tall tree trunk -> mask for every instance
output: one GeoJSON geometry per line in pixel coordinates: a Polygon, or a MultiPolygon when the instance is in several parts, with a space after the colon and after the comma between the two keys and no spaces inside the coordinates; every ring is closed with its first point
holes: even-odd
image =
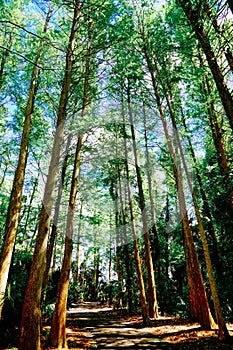
{"type": "Polygon", "coordinates": [[[74,277],[74,281],[76,281],[76,283],[79,279],[79,269],[80,251],[80,247],[81,233],[82,223],[82,219],[83,203],[81,199],[80,211],[79,216],[79,220],[77,236],[77,244],[76,253],[75,264],[74,277]]]}
{"type": "Polygon", "coordinates": [[[222,270],[221,255],[219,246],[214,226],[213,225],[212,217],[210,208],[207,196],[205,192],[203,182],[198,168],[196,156],[192,145],[191,138],[190,138],[183,111],[181,111],[182,117],[182,123],[185,129],[186,133],[187,141],[188,139],[189,148],[193,163],[200,191],[201,196],[203,202],[204,212],[208,220],[207,221],[207,228],[210,236],[213,243],[214,251],[214,255],[213,255],[219,274],[222,270]]]}
{"type": "MultiPolygon", "coordinates": [[[[80,162],[81,156],[83,135],[80,133],[76,147],[76,151],[73,170],[70,194],[67,217],[66,228],[66,234],[64,256],[56,301],[55,308],[53,315],[52,324],[50,332],[50,345],[58,348],[59,349],[67,348],[66,331],[66,310],[68,294],[69,280],[72,259],[73,241],[73,234],[74,218],[75,204],[77,193],[77,189],[80,170],[80,162]]],[[[90,26],[89,15],[88,18],[88,37],[85,67],[85,71],[83,91],[83,98],[82,107],[81,120],[85,119],[88,100],[89,81],[91,44],[89,35],[90,33],[90,26]]]]}
{"type": "Polygon", "coordinates": [[[157,75],[163,89],[167,104],[174,132],[175,141],[178,147],[180,153],[188,184],[192,197],[199,230],[203,246],[204,255],[207,269],[208,279],[209,277],[210,288],[213,300],[216,317],[218,323],[219,331],[219,339],[229,340],[230,338],[222,312],[219,298],[215,282],[209,250],[205,232],[203,225],[198,203],[191,181],[184,154],[178,130],[175,115],[175,109],[173,106],[173,101],[172,90],[173,89],[169,88],[169,95],[163,83],[157,64],[155,64],[157,75]]]}
{"type": "Polygon", "coordinates": [[[141,212],[143,225],[143,230],[145,246],[146,256],[146,262],[148,274],[148,292],[149,310],[149,314],[151,318],[158,317],[158,306],[157,302],[156,289],[154,277],[154,272],[150,244],[150,237],[148,225],[147,212],[145,204],[144,194],[142,185],[142,181],[140,168],[138,163],[138,159],[136,146],[136,142],[133,117],[131,107],[130,92],[128,87],[127,93],[127,97],[129,117],[131,128],[131,133],[133,144],[133,148],[135,165],[136,169],[137,181],[139,192],[139,204],[141,212]]]}
{"type": "MultiPolygon", "coordinates": [[[[210,121],[210,125],[213,137],[213,139],[217,154],[218,158],[218,163],[222,173],[224,174],[226,178],[226,182],[229,194],[228,194],[231,207],[233,213],[233,191],[229,164],[225,150],[225,147],[223,137],[223,133],[221,129],[217,114],[216,115],[214,101],[212,100],[208,104],[209,98],[210,93],[211,95],[211,88],[210,83],[207,77],[206,78],[203,84],[203,89],[205,96],[207,104],[207,108],[209,116],[210,121]]],[[[202,65],[202,60],[201,63],[202,65]]]]}
{"type": "MultiPolygon", "coordinates": [[[[210,329],[216,326],[211,314],[206,294],[203,280],[197,255],[187,214],[186,204],[183,187],[182,176],[176,154],[171,137],[168,130],[168,125],[163,108],[151,61],[147,51],[146,46],[144,46],[144,52],[147,64],[151,77],[156,100],[164,130],[168,145],[169,150],[173,164],[174,178],[175,178],[183,226],[184,238],[184,249],[186,261],[186,267],[189,290],[190,313],[192,318],[199,322],[204,329],[210,329]]],[[[144,33],[141,32],[144,43],[146,43],[144,33]]]]}
{"type": "Polygon", "coordinates": [[[72,259],[73,241],[73,237],[74,215],[75,205],[79,175],[80,171],[80,163],[82,144],[82,135],[80,134],[77,142],[75,158],[72,178],[70,194],[67,217],[66,228],[65,248],[64,253],[64,257],[62,265],[61,273],[56,300],[55,309],[53,314],[51,330],[50,331],[50,345],[59,349],[67,348],[66,333],[66,309],[68,293],[69,279],[70,272],[72,259]]]}
{"type": "Polygon", "coordinates": [[[230,68],[233,73],[233,55],[229,48],[227,48],[225,52],[225,55],[228,62],[230,68]]]}
{"type": "Polygon", "coordinates": [[[49,274],[54,246],[57,235],[57,228],[60,210],[60,206],[62,197],[62,193],[68,164],[69,153],[69,149],[71,142],[71,138],[73,137],[69,133],[65,150],[65,155],[62,166],[60,184],[59,182],[58,190],[55,207],[54,214],[53,222],[48,246],[46,254],[46,267],[43,279],[44,279],[43,284],[45,288],[47,288],[49,279],[49,274]]]}
{"type": "Polygon", "coordinates": [[[5,180],[5,176],[6,176],[9,165],[8,160],[9,160],[9,156],[7,162],[6,160],[6,165],[3,166],[5,167],[1,174],[0,188],[0,190],[5,180]]]}
{"type": "Polygon", "coordinates": [[[218,63],[215,55],[210,43],[209,37],[204,28],[204,26],[198,12],[198,9],[194,9],[194,8],[189,0],[177,0],[177,2],[182,8],[191,25],[204,52],[210,69],[212,73],[214,79],[227,117],[232,130],[233,130],[233,99],[224,79],[224,76],[220,67],[218,63]]]}
{"type": "Polygon", "coordinates": [[[194,207],[195,213],[202,242],[204,254],[207,270],[208,277],[210,285],[211,294],[213,299],[215,313],[219,329],[219,338],[223,340],[229,341],[230,337],[222,312],[219,298],[216,285],[212,267],[212,264],[210,256],[208,243],[206,237],[205,231],[203,225],[198,203],[195,192],[192,185],[184,154],[179,134],[172,104],[170,101],[166,91],[164,91],[166,98],[169,111],[172,123],[174,129],[175,139],[177,145],[180,153],[184,169],[188,183],[189,189],[192,196],[194,207]]]}
{"type": "MultiPolygon", "coordinates": [[[[7,61],[7,58],[9,54],[10,49],[12,45],[12,31],[9,36],[9,39],[7,43],[6,49],[2,52],[0,66],[0,91],[3,85],[4,79],[4,71],[5,65],[7,61]]],[[[7,32],[5,30],[4,37],[3,41],[6,41],[5,40],[7,36],[7,32]]],[[[36,64],[36,61],[35,62],[36,64]]]]}
{"type": "Polygon", "coordinates": [[[150,321],[148,309],[147,305],[146,296],[143,278],[142,272],[141,261],[139,250],[136,230],[134,210],[133,207],[131,187],[130,182],[129,167],[128,162],[127,141],[127,137],[125,125],[125,114],[124,110],[123,101],[122,102],[122,111],[123,125],[124,147],[125,158],[126,176],[128,195],[129,206],[130,210],[131,226],[134,242],[134,246],[135,258],[137,273],[140,293],[140,297],[143,321],[145,325],[150,325],[150,321]]]}
{"type": "Polygon", "coordinates": [[[108,276],[108,282],[110,282],[112,278],[112,214],[110,211],[110,221],[109,225],[110,233],[109,250],[109,259],[108,276]]]}
{"type": "MultiPolygon", "coordinates": [[[[169,281],[169,227],[167,227],[170,220],[169,203],[169,198],[167,193],[166,204],[166,212],[165,221],[166,225],[165,230],[165,239],[166,243],[165,258],[165,266],[166,276],[166,280],[169,281]]],[[[167,291],[170,292],[170,289],[167,291]]],[[[165,284],[168,285],[168,283],[165,284]]]]}
{"type": "Polygon", "coordinates": [[[115,257],[116,261],[116,271],[118,279],[118,283],[121,291],[123,289],[123,285],[122,268],[120,251],[120,247],[122,243],[120,237],[120,232],[119,228],[120,224],[119,213],[119,199],[118,194],[116,189],[115,209],[115,218],[116,236],[116,253],[115,257]]]}
{"type": "Polygon", "coordinates": [[[202,241],[204,254],[207,270],[210,286],[211,293],[213,300],[216,317],[219,329],[219,338],[222,340],[229,341],[230,337],[222,312],[219,298],[215,281],[209,250],[208,244],[202,221],[196,196],[191,183],[185,162],[184,156],[182,154],[182,159],[189,185],[190,191],[192,194],[195,212],[202,241]]]}
{"type": "Polygon", "coordinates": [[[220,47],[222,47],[227,61],[230,69],[233,73],[233,58],[232,53],[229,46],[229,40],[225,35],[225,30],[224,28],[222,29],[218,22],[218,16],[213,12],[212,8],[209,3],[208,0],[204,0],[203,5],[203,11],[208,17],[210,21],[209,25],[213,25],[215,32],[216,36],[220,39],[219,41],[220,47]],[[222,42],[222,40],[223,39],[226,41],[222,42]]]}
{"type": "MultiPolygon", "coordinates": [[[[160,258],[160,251],[158,233],[156,226],[155,211],[154,200],[153,195],[152,184],[151,173],[150,168],[151,170],[150,162],[148,146],[148,137],[146,121],[146,114],[145,107],[143,104],[143,112],[144,134],[145,146],[146,164],[146,168],[148,184],[149,196],[150,201],[151,217],[151,225],[150,232],[152,233],[152,237],[153,245],[152,254],[154,265],[158,267],[158,274],[160,275],[160,267],[158,266],[160,258]]],[[[160,277],[159,275],[158,278],[159,282],[160,281],[160,277]]]]}
{"type": "Polygon", "coordinates": [[[55,238],[53,253],[52,268],[52,273],[56,271],[56,265],[57,251],[57,247],[56,240],[55,238]]]}
{"type": "Polygon", "coordinates": [[[35,193],[38,185],[39,175],[39,173],[38,172],[37,178],[34,180],[33,187],[30,199],[28,206],[28,210],[26,216],[23,232],[23,242],[27,237],[27,229],[29,222],[30,213],[31,213],[32,204],[34,200],[35,193]]]}
{"type": "MultiPolygon", "coordinates": [[[[206,74],[203,81],[202,85],[202,89],[206,103],[207,107],[207,110],[210,122],[211,132],[212,130],[213,139],[216,150],[218,156],[218,160],[219,166],[222,172],[229,176],[229,166],[225,150],[224,142],[223,137],[223,132],[222,132],[216,111],[214,100],[208,97],[212,95],[212,91],[210,82],[207,74],[206,74]]],[[[199,52],[199,58],[201,67],[204,68],[204,63],[203,58],[200,51],[199,52]]]]}
{"type": "Polygon", "coordinates": [[[125,262],[126,276],[126,283],[128,311],[129,315],[133,314],[132,313],[132,283],[131,268],[131,264],[130,259],[128,242],[127,235],[126,224],[125,209],[123,203],[122,184],[120,170],[118,167],[118,174],[119,192],[120,202],[121,204],[122,222],[124,233],[124,249],[123,247],[125,262]]]}
{"type": "MultiPolygon", "coordinates": [[[[34,106],[35,94],[36,80],[38,72],[38,66],[43,50],[44,42],[41,41],[32,71],[30,83],[29,93],[28,97],[21,141],[17,167],[15,173],[8,208],[5,229],[5,236],[1,254],[0,271],[0,318],[1,318],[4,296],[6,288],[8,277],[16,235],[19,219],[25,172],[29,139],[29,135],[31,124],[31,119],[34,106]]],[[[52,13],[52,10],[50,6],[45,22],[43,32],[46,33],[49,21],[52,13]]]]}
{"type": "Polygon", "coordinates": [[[99,276],[99,270],[100,254],[100,250],[97,242],[96,231],[95,229],[94,234],[94,259],[93,263],[94,269],[93,282],[93,293],[92,297],[94,301],[97,301],[98,299],[98,294],[99,276]]]}
{"type": "Polygon", "coordinates": [[[40,217],[38,231],[31,269],[25,296],[22,315],[20,334],[19,350],[40,350],[40,334],[41,314],[40,310],[41,294],[44,273],[46,265],[46,255],[51,213],[53,201],[55,185],[58,170],[60,151],[63,140],[65,116],[66,114],[66,107],[69,95],[72,71],[74,59],[74,47],[78,21],[79,17],[79,0],[75,1],[73,19],[66,56],[66,64],[65,71],[60,98],[57,116],[57,123],[48,174],[44,194],[43,202],[40,217]]]}

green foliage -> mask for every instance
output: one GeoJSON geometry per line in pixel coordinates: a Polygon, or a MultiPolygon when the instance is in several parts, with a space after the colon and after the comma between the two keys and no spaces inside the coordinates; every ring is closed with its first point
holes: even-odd
{"type": "MultiPolygon", "coordinates": [[[[232,182],[220,170],[218,156],[211,132],[209,108],[214,103],[223,133],[224,145],[228,159],[232,163],[232,133],[226,120],[222,106],[207,65],[193,33],[182,10],[175,1],[171,1],[158,13],[151,1],[136,2],[98,1],[84,1],[77,30],[77,41],[74,48],[75,58],[70,94],[67,107],[66,129],[73,137],[69,151],[69,165],[64,187],[58,230],[56,263],[62,260],[64,238],[63,234],[71,176],[71,167],[77,136],[81,131],[84,135],[84,140],[78,201],[83,203],[83,213],[75,215],[74,246],[78,243],[81,249],[79,281],[69,281],[68,307],[73,303],[94,298],[95,293],[96,253],[99,248],[99,279],[97,289],[100,301],[112,304],[122,297],[125,304],[127,299],[126,279],[127,279],[125,246],[127,242],[130,257],[131,285],[134,311],[139,309],[140,303],[127,197],[126,185],[123,180],[123,194],[124,208],[120,208],[119,187],[119,174],[125,181],[124,135],[127,140],[129,156],[130,178],[145,281],[147,281],[145,254],[141,232],[141,222],[134,165],[132,161],[132,144],[129,131],[127,101],[127,91],[130,90],[132,107],[135,120],[136,139],[147,205],[150,209],[143,134],[143,105],[146,109],[148,129],[152,180],[160,254],[154,263],[160,312],[175,315],[188,315],[188,295],[182,239],[182,231],[171,159],[163,133],[157,104],[144,53],[146,48],[149,55],[166,118],[170,121],[168,99],[175,111],[175,116],[184,149],[188,152],[186,132],[190,137],[197,155],[197,165],[201,174],[209,202],[220,248],[224,272],[217,279],[225,315],[231,319],[233,274],[232,208],[229,203],[229,195],[232,190],[232,182]],[[89,98],[86,116],[81,121],[80,112],[82,108],[85,65],[88,43],[91,43],[90,64],[89,98]],[[115,274],[117,269],[116,250],[120,261],[123,285],[115,278],[109,282],[107,276],[110,251],[115,274]],[[116,248],[116,200],[119,205],[118,216],[119,240],[122,246],[116,248]],[[208,79],[211,89],[207,95],[204,91],[204,83],[208,79]],[[121,116],[125,114],[127,135],[125,135],[121,116]],[[187,131],[182,124],[182,115],[187,123],[187,131]],[[169,208],[166,207],[166,196],[169,201],[169,208]],[[79,224],[81,233],[78,239],[79,224]]],[[[4,239],[4,228],[12,181],[17,161],[28,92],[33,64],[42,36],[45,41],[36,83],[36,93],[32,121],[20,221],[3,313],[3,322],[11,323],[10,316],[14,315],[15,324],[19,324],[31,257],[27,252],[33,252],[44,179],[48,171],[48,164],[65,66],[65,54],[70,28],[70,15],[73,3],[54,1],[54,9],[49,30],[45,37],[42,31],[47,4],[41,4],[28,1],[0,2],[2,19],[0,25],[0,45],[6,47],[12,35],[13,40],[4,66],[0,96],[0,182],[1,186],[0,201],[0,244],[4,239]]],[[[59,270],[51,276],[43,308],[44,316],[52,317],[59,278],[59,270]]],[[[205,266],[191,199],[188,194],[189,216],[206,284],[205,266]]],[[[204,26],[209,26],[210,36],[219,52],[219,61],[224,62],[222,48],[225,41],[216,34],[208,17],[204,26]]],[[[222,24],[227,38],[231,31],[222,24]]],[[[193,181],[199,195],[198,184],[194,175],[193,181]]],[[[227,62],[222,66],[228,78],[227,62]]],[[[169,131],[174,138],[174,131],[169,123],[169,131]]],[[[216,19],[218,9],[214,7],[213,12],[216,19]]],[[[157,243],[152,240],[152,251],[157,243]]],[[[1,49],[0,61],[5,52],[1,49]]],[[[198,196],[198,201],[202,207],[202,200],[198,196]]],[[[231,174],[233,164],[229,165],[231,174]]],[[[212,1],[206,1],[213,6],[212,1]]]]}
{"type": "Polygon", "coordinates": [[[13,322],[14,325],[19,324],[21,318],[21,314],[25,291],[30,269],[31,260],[32,256],[26,252],[16,251],[14,254],[14,258],[10,270],[8,282],[8,291],[6,297],[8,301],[4,303],[3,314],[3,319],[7,322],[13,322]],[[14,318],[12,318],[12,313],[14,314],[14,318]]]}
{"type": "Polygon", "coordinates": [[[69,284],[68,300],[67,301],[68,306],[69,308],[72,304],[80,302],[84,300],[84,292],[82,288],[82,287],[79,282],[71,281],[69,284]]]}
{"type": "Polygon", "coordinates": [[[0,324],[0,332],[1,346],[10,347],[10,344],[17,345],[18,339],[18,334],[21,318],[23,304],[26,287],[30,269],[31,259],[31,255],[25,252],[19,251],[15,251],[13,261],[11,265],[8,281],[7,290],[5,294],[3,310],[2,311],[2,318],[0,324]]]}

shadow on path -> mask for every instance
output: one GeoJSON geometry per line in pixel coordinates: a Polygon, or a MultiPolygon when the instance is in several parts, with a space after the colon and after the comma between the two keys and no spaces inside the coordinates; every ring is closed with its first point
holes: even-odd
{"type": "Polygon", "coordinates": [[[178,350],[178,347],[174,344],[163,341],[155,336],[153,327],[141,328],[133,326],[126,320],[122,320],[111,312],[112,308],[102,308],[95,303],[89,302],[85,302],[73,307],[67,313],[67,320],[69,325],[77,326],[85,330],[92,340],[91,348],[104,349],[141,349],[174,350],[178,350]]]}

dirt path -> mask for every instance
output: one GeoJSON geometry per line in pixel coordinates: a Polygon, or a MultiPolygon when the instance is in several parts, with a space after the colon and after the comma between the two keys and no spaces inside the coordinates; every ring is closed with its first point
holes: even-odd
{"type": "Polygon", "coordinates": [[[176,345],[161,340],[153,334],[154,328],[141,328],[137,325],[133,325],[128,321],[123,319],[119,320],[119,316],[113,314],[110,308],[101,308],[95,303],[91,303],[85,302],[69,310],[67,314],[67,324],[72,327],[77,326],[83,330],[85,335],[89,340],[88,345],[83,345],[80,349],[96,348],[99,349],[142,349],[173,350],[178,349],[176,345]]]}

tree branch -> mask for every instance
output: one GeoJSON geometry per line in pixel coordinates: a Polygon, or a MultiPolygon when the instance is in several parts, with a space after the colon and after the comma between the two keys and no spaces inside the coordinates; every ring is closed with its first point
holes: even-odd
{"type": "Polygon", "coordinates": [[[34,63],[34,62],[18,52],[15,51],[8,48],[4,46],[0,45],[0,49],[3,49],[9,52],[22,58],[35,66],[36,66],[40,69],[45,70],[50,70],[52,71],[59,70],[61,69],[47,68],[43,67],[34,63]]]}

